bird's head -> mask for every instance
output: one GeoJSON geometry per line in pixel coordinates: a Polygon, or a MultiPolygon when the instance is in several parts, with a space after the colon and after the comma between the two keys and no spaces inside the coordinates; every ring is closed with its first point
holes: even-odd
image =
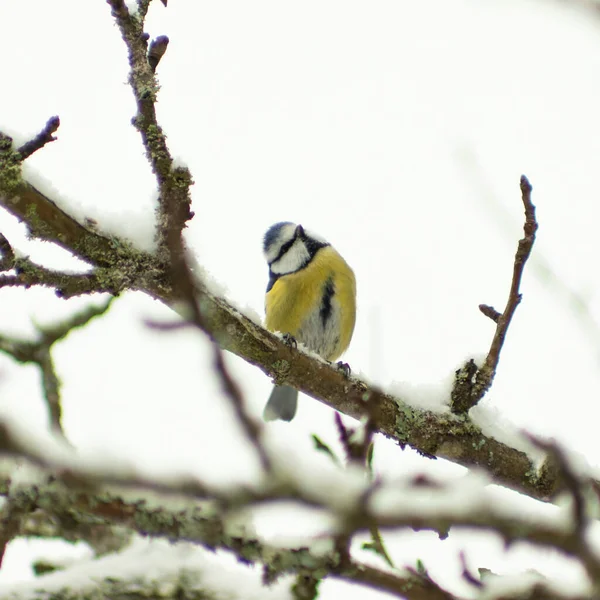
{"type": "Polygon", "coordinates": [[[307,232],[302,225],[286,222],[281,222],[271,226],[264,235],[263,251],[271,272],[276,275],[281,275],[297,271],[309,263],[319,249],[330,245],[319,237],[307,232]]]}

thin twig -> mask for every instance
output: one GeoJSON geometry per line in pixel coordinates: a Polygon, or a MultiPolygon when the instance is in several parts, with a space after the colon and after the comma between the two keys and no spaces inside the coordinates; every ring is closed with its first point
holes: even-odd
{"type": "Polygon", "coordinates": [[[535,239],[538,224],[536,220],[535,207],[531,200],[532,187],[526,176],[522,175],[520,185],[525,212],[524,237],[519,241],[513,268],[513,274],[508,301],[503,313],[498,319],[496,331],[486,360],[477,376],[476,393],[485,393],[491,384],[496,371],[502,347],[512,318],[521,300],[520,285],[525,265],[530,255],[535,239]]]}
{"type": "Polygon", "coordinates": [[[60,392],[60,382],[54,366],[51,352],[54,344],[68,335],[72,330],[84,326],[92,319],[105,313],[111,305],[113,297],[101,306],[90,306],[66,320],[51,327],[37,327],[40,334],[38,341],[23,340],[8,336],[0,335],[0,351],[10,356],[15,360],[24,364],[31,363],[37,365],[40,370],[44,395],[48,408],[51,428],[65,438],[64,431],[62,425],[62,410],[60,392]]]}
{"type": "Polygon", "coordinates": [[[52,116],[47,122],[43,130],[31,140],[19,147],[17,151],[20,155],[22,160],[24,160],[43,147],[48,143],[55,141],[57,138],[53,135],[58,129],[60,125],[60,120],[58,116],[52,116]]]}
{"type": "Polygon", "coordinates": [[[91,305],[79,311],[63,321],[50,325],[38,325],[37,328],[42,335],[41,343],[45,345],[50,346],[66,337],[71,332],[86,325],[93,319],[106,313],[114,300],[114,297],[110,297],[102,305],[91,305]]]}
{"type": "Polygon", "coordinates": [[[520,285],[525,265],[531,253],[538,227],[535,214],[535,207],[531,200],[532,187],[526,176],[522,175],[520,181],[521,194],[525,212],[524,237],[519,240],[518,247],[515,255],[512,280],[509,295],[505,309],[500,315],[493,307],[483,304],[479,306],[481,312],[496,322],[496,330],[486,359],[475,375],[474,381],[467,394],[460,394],[460,398],[453,397],[452,410],[457,413],[464,413],[477,404],[485,394],[490,387],[497,371],[500,355],[511,320],[521,300],[520,285]]]}

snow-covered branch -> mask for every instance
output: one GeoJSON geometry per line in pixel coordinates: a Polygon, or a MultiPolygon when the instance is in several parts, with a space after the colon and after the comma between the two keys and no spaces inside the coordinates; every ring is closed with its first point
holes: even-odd
{"type": "MultiPolygon", "coordinates": [[[[468,416],[442,412],[433,412],[411,405],[410,400],[386,393],[355,377],[348,378],[320,359],[285,344],[277,337],[241,313],[225,300],[212,294],[198,281],[198,289],[202,291],[202,317],[206,327],[222,348],[235,354],[259,368],[269,377],[283,379],[290,385],[341,412],[358,419],[372,415],[372,428],[403,445],[407,444],[424,455],[445,458],[467,467],[480,467],[490,472],[496,482],[536,498],[549,499],[560,490],[561,484],[554,466],[546,462],[540,470],[525,453],[484,433],[468,416]],[[365,397],[369,406],[367,411],[365,397]]],[[[26,222],[35,237],[73,248],[73,252],[97,265],[91,273],[80,277],[92,278],[99,283],[99,291],[131,289],[140,290],[170,305],[179,298],[170,267],[152,255],[132,249],[126,240],[111,240],[83,227],[48,198],[18,177],[10,195],[2,185],[2,171],[0,167],[0,202],[11,212],[26,222]]],[[[63,290],[69,286],[69,282],[61,282],[63,290]]]]}

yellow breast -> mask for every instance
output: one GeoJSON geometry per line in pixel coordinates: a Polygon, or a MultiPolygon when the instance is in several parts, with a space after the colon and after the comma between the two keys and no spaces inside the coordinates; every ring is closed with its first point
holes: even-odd
{"type": "Polygon", "coordinates": [[[326,354],[325,359],[334,360],[344,352],[350,343],[355,323],[356,309],[356,284],[353,272],[341,256],[332,247],[328,246],[319,250],[309,264],[299,271],[279,277],[267,295],[265,304],[266,316],[265,324],[268,330],[290,334],[313,350],[320,352],[320,341],[314,336],[328,336],[326,354]],[[335,330],[328,329],[318,330],[318,314],[321,309],[325,285],[327,281],[332,281],[334,293],[331,299],[336,313],[335,330]]]}

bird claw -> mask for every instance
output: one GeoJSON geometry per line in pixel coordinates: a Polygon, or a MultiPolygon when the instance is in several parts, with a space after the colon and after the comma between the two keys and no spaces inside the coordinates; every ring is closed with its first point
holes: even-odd
{"type": "Polygon", "coordinates": [[[284,333],[282,337],[282,340],[284,344],[295,349],[297,348],[297,342],[295,338],[290,334],[288,333],[284,333]]]}
{"type": "Polygon", "coordinates": [[[346,377],[349,377],[351,373],[351,369],[349,364],[341,361],[338,361],[336,365],[338,370],[342,372],[346,377]]]}

